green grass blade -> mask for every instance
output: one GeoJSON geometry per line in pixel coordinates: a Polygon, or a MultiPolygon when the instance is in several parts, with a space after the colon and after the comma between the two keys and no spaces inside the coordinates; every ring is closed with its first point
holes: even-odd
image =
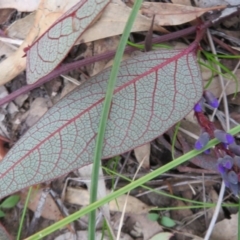
{"type": "MultiPolygon", "coordinates": [[[[132,43],[131,41],[127,41],[127,44],[130,46],[137,48],[141,50],[144,50],[145,48],[146,47],[142,44],[132,43]]],[[[164,48],[167,49],[172,49],[172,47],[165,44],[153,44],[152,47],[154,49],[164,48]]]]}
{"type": "Polygon", "coordinates": [[[20,240],[20,238],[23,226],[24,219],[26,215],[27,208],[30,198],[32,190],[32,187],[30,187],[28,191],[27,198],[26,198],[23,210],[21,217],[20,223],[19,226],[17,235],[16,240],[20,240]]]}
{"type": "Polygon", "coordinates": [[[238,212],[238,238],[237,239],[239,240],[240,238],[240,211],[239,213],[240,209],[240,200],[239,198],[238,207],[239,211],[238,212]]]}
{"type": "Polygon", "coordinates": [[[240,57],[240,55],[230,55],[218,54],[214,54],[206,51],[202,51],[204,54],[209,56],[214,57],[225,59],[239,59],[240,57]]]}
{"type": "MultiPolygon", "coordinates": [[[[102,111],[98,130],[98,134],[96,140],[96,144],[94,154],[94,160],[91,180],[90,197],[90,203],[94,203],[97,198],[97,189],[99,173],[100,161],[101,161],[103,144],[105,131],[108,117],[110,109],[114,88],[117,76],[121,61],[127,41],[135,19],[141,6],[143,0],[135,1],[134,5],[128,20],[126,24],[114,60],[113,66],[110,75],[102,111]]],[[[89,218],[88,239],[95,240],[95,227],[96,211],[94,210],[90,212],[89,218]]]]}
{"type": "Polygon", "coordinates": [[[179,122],[175,125],[174,132],[174,133],[171,145],[171,150],[172,158],[174,161],[175,157],[175,144],[177,140],[177,134],[179,130],[179,128],[181,124],[181,122],[179,122]]]}
{"type": "MultiPolygon", "coordinates": [[[[208,149],[214,146],[220,142],[216,139],[213,139],[208,143],[206,147],[201,150],[202,151],[193,150],[174,160],[158,169],[157,169],[141,178],[134,181],[120,189],[97,201],[75,213],[67,217],[37,233],[26,239],[31,240],[40,239],[61,228],[65,226],[71,222],[87,214],[94,209],[96,209],[114,199],[137,187],[154,178],[162,174],[194,157],[208,149]]],[[[230,134],[234,135],[240,132],[240,125],[239,125],[229,131],[230,134]]]]}

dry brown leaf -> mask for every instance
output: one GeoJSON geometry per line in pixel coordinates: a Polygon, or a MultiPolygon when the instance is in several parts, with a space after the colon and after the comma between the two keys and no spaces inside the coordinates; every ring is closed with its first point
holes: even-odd
{"type": "Polygon", "coordinates": [[[205,13],[209,11],[217,10],[225,8],[225,6],[218,6],[206,8],[199,8],[188,6],[181,5],[177,4],[163,3],[156,3],[144,2],[142,5],[141,10],[142,14],[152,18],[154,14],[155,16],[155,23],[159,25],[159,26],[176,25],[182,24],[193,20],[205,13]]]}
{"type": "Polygon", "coordinates": [[[11,16],[12,14],[15,10],[13,9],[0,9],[0,24],[4,24],[11,16]]]}
{"type": "Polygon", "coordinates": [[[158,233],[163,232],[162,225],[161,227],[157,221],[153,221],[148,218],[147,214],[142,214],[140,215],[132,213],[127,215],[127,219],[125,222],[125,227],[129,228],[131,235],[137,238],[140,237],[142,238],[139,239],[148,240],[152,237],[158,233]]]}
{"type": "Polygon", "coordinates": [[[6,33],[8,37],[18,39],[25,39],[30,30],[33,25],[35,17],[35,13],[32,13],[23,18],[21,18],[14,22],[7,28],[6,33]]]}
{"type": "MultiPolygon", "coordinates": [[[[41,215],[43,217],[50,220],[60,220],[62,217],[61,213],[58,208],[55,202],[49,194],[48,194],[46,198],[46,201],[43,207],[43,209],[41,215]]],[[[38,190],[33,190],[31,196],[30,195],[30,200],[28,204],[28,208],[35,212],[39,203],[39,202],[43,189],[36,189],[38,190]]],[[[25,203],[28,192],[29,191],[23,191],[21,194],[21,201],[23,205],[25,203]]]]}
{"type": "MultiPolygon", "coordinates": [[[[86,51],[84,53],[84,58],[92,57],[92,56],[96,55],[101,54],[108,51],[115,50],[119,44],[120,36],[115,36],[107,38],[97,40],[91,43],[88,43],[87,46],[88,46],[86,51]]],[[[86,66],[87,71],[90,77],[94,76],[99,73],[104,69],[106,68],[106,63],[108,68],[110,66],[113,64],[109,65],[111,61],[111,59],[109,62],[109,59],[105,59],[107,60],[102,60],[86,66]]]]}
{"type": "Polygon", "coordinates": [[[215,224],[211,237],[211,240],[236,240],[238,239],[237,234],[238,236],[238,214],[233,214],[232,216],[231,214],[231,219],[226,219],[222,221],[215,224]]]}
{"type": "MultiPolygon", "coordinates": [[[[131,8],[122,3],[110,3],[102,14],[101,19],[97,22],[89,29],[83,34],[82,38],[78,40],[78,44],[82,41],[89,42],[108,37],[122,34],[124,28],[131,11],[131,8]]],[[[149,30],[150,26],[151,26],[152,18],[149,18],[140,14],[138,14],[135,20],[134,24],[132,28],[131,32],[145,31],[149,30]]],[[[163,33],[167,33],[167,31],[162,27],[154,23],[153,30],[159,31],[163,33]]]]}
{"type": "Polygon", "coordinates": [[[35,124],[48,110],[52,105],[50,101],[46,98],[38,97],[31,103],[31,106],[29,110],[23,114],[21,118],[21,122],[24,121],[28,128],[29,128],[35,124]]]}
{"type": "MultiPolygon", "coordinates": [[[[79,188],[79,189],[68,187],[66,192],[65,201],[69,202],[70,203],[85,206],[89,204],[89,194],[87,190],[85,189],[79,188]]],[[[136,198],[132,196],[128,196],[128,200],[126,210],[127,213],[133,213],[138,214],[147,213],[152,207],[149,206],[145,204],[136,198]]],[[[109,207],[110,211],[113,211],[122,212],[125,202],[127,195],[123,195],[109,203],[109,207]]],[[[107,191],[108,195],[111,192],[107,191]]]]}
{"type": "Polygon", "coordinates": [[[150,145],[151,147],[150,143],[148,143],[146,144],[141,146],[134,149],[134,152],[137,160],[140,164],[143,160],[142,166],[143,168],[148,169],[150,168],[150,145]]]}
{"type": "Polygon", "coordinates": [[[40,0],[30,0],[32,1],[26,0],[10,0],[6,1],[2,0],[4,1],[0,1],[0,9],[3,8],[12,8],[17,10],[21,12],[30,12],[35,10],[39,4],[40,0]]]}
{"type": "Polygon", "coordinates": [[[171,1],[173,4],[177,4],[189,6],[192,6],[191,1],[192,0],[171,0],[171,1]]]}

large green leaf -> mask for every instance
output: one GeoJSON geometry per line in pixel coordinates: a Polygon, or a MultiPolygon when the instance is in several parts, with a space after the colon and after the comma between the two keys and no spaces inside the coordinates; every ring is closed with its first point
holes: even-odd
{"type": "MultiPolygon", "coordinates": [[[[123,62],[120,68],[106,130],[103,153],[103,157],[107,158],[127,151],[152,140],[160,135],[190,112],[196,102],[202,97],[202,80],[195,57],[195,51],[192,47],[184,50],[164,50],[146,53],[123,62]]],[[[0,164],[0,198],[10,194],[28,186],[56,178],[84,165],[92,163],[93,154],[98,125],[110,70],[108,69],[94,77],[68,95],[47,112],[40,121],[25,134],[9,152],[0,164]]]]}

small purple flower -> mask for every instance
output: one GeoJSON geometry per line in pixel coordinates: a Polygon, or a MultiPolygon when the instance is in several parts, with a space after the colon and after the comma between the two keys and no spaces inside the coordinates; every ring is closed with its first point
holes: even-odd
{"type": "Polygon", "coordinates": [[[218,100],[217,99],[212,92],[206,90],[205,92],[204,90],[204,96],[205,98],[211,107],[212,106],[214,108],[218,108],[219,104],[218,100]]]}
{"type": "Polygon", "coordinates": [[[210,154],[211,153],[211,149],[207,149],[203,152],[206,154],[210,154]]]}
{"type": "Polygon", "coordinates": [[[195,112],[202,112],[202,107],[200,103],[196,103],[198,104],[195,104],[194,109],[195,112]]]}
{"type": "Polygon", "coordinates": [[[228,169],[229,171],[233,166],[234,161],[232,157],[228,155],[223,156],[225,157],[219,159],[218,161],[220,161],[220,162],[224,168],[228,169]]]}
{"type": "Polygon", "coordinates": [[[206,146],[209,141],[209,137],[210,138],[208,133],[207,132],[203,132],[199,137],[197,141],[195,143],[195,149],[200,150],[206,146]]]}
{"type": "Polygon", "coordinates": [[[220,142],[227,144],[232,144],[234,142],[234,138],[231,134],[224,132],[226,131],[218,130],[218,129],[214,131],[214,135],[216,139],[217,138],[220,142]]]}
{"type": "Polygon", "coordinates": [[[218,171],[222,176],[226,171],[226,169],[224,167],[221,163],[218,163],[217,166],[218,171]]]}

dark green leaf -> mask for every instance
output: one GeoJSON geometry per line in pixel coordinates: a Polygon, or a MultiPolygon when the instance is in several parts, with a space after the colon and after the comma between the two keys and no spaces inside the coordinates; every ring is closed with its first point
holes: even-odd
{"type": "Polygon", "coordinates": [[[170,228],[175,226],[176,224],[171,218],[164,216],[161,218],[160,224],[161,222],[161,226],[162,225],[166,227],[169,227],[170,228]]]}
{"type": "Polygon", "coordinates": [[[4,200],[0,206],[2,208],[6,209],[13,208],[18,202],[20,198],[18,195],[13,195],[4,200]]]}
{"type": "Polygon", "coordinates": [[[157,221],[159,218],[159,214],[155,213],[149,213],[148,215],[148,219],[150,219],[152,221],[157,221]]]}
{"type": "Polygon", "coordinates": [[[1,210],[0,211],[0,218],[3,217],[5,217],[5,213],[1,210]]]}

